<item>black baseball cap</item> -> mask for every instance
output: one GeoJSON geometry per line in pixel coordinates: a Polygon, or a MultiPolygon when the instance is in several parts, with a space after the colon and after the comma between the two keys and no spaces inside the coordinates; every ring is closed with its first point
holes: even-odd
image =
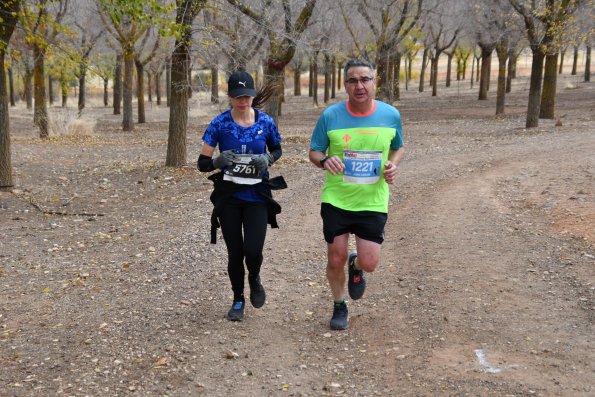
{"type": "Polygon", "coordinates": [[[255,87],[253,78],[250,74],[244,71],[236,71],[231,74],[228,80],[228,95],[233,98],[244,96],[248,96],[255,97],[256,95],[255,87]]]}

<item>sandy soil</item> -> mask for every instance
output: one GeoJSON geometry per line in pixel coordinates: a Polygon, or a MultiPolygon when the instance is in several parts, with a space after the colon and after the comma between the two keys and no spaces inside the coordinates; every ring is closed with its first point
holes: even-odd
{"type": "Polygon", "coordinates": [[[541,120],[539,129],[523,129],[528,83],[520,78],[507,100],[506,117],[494,117],[495,93],[481,103],[466,82],[440,91],[434,99],[429,93],[405,92],[397,106],[401,110],[408,151],[392,195],[381,266],[369,276],[365,298],[350,303],[350,330],[330,332],[331,296],[325,277],[326,248],[322,236],[318,200],[324,174],[307,161],[308,136],[321,109],[313,109],[308,98],[288,96],[280,126],[284,140],[284,157],[270,169],[273,175],[283,175],[290,186],[275,196],[283,207],[279,229],[269,230],[262,276],[268,302],[261,310],[247,306],[245,322],[232,323],[223,319],[232,299],[226,272],[225,244],[209,245],[210,182],[195,169],[200,133],[219,107],[195,103],[190,118],[188,168],[163,168],[167,136],[167,108],[149,108],[146,122],[130,134],[119,131],[120,119],[105,108],[89,107],[80,122],[72,124],[72,113],[52,108],[58,130],[71,129],[46,141],[39,140],[31,123],[31,112],[19,107],[10,110],[16,187],[13,193],[0,192],[0,396],[199,396],[592,396],[595,392],[593,341],[595,240],[595,86],[569,77],[560,79],[557,111],[563,126],[555,126],[555,120],[541,120]]]}

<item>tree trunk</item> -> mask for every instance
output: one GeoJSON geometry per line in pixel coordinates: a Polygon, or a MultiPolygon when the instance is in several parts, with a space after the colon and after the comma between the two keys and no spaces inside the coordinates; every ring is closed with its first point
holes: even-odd
{"type": "Polygon", "coordinates": [[[511,91],[512,83],[512,78],[513,80],[515,73],[516,75],[516,68],[515,55],[514,51],[510,50],[509,49],[508,54],[507,71],[506,84],[506,88],[505,92],[508,93],[512,92],[511,91]]]}
{"type": "Polygon", "coordinates": [[[123,50],[124,62],[123,94],[123,118],[122,125],[123,131],[134,131],[133,110],[133,89],[134,67],[134,49],[131,45],[127,45],[123,50]]]}
{"type": "Polygon", "coordinates": [[[420,74],[419,87],[419,92],[423,92],[424,90],[424,84],[425,74],[427,66],[428,56],[429,49],[425,47],[422,56],[422,62],[420,74]]]}
{"type": "Polygon", "coordinates": [[[316,107],[319,105],[318,100],[318,67],[316,58],[315,58],[312,64],[312,93],[313,103],[316,107]]]}
{"type": "Polygon", "coordinates": [[[487,100],[488,85],[490,77],[490,66],[493,49],[494,48],[490,46],[486,46],[481,48],[481,75],[479,93],[478,100],[487,100]]]}
{"type": "Polygon", "coordinates": [[[490,61],[487,66],[487,74],[486,87],[486,91],[488,91],[490,90],[491,74],[491,55],[490,57],[490,61]]]}
{"type": "Polygon", "coordinates": [[[408,54],[407,57],[408,61],[407,63],[406,82],[407,88],[408,86],[408,82],[411,80],[412,76],[412,68],[413,58],[412,54],[408,54]]]}
{"type": "Polygon", "coordinates": [[[571,75],[575,75],[577,74],[578,56],[578,46],[574,46],[573,53],[573,62],[571,75]]]}
{"type": "Polygon", "coordinates": [[[324,53],[324,101],[325,105],[329,101],[330,97],[331,73],[330,56],[326,53],[324,53]]]}
{"type": "Polygon", "coordinates": [[[399,52],[395,53],[395,58],[393,64],[393,101],[397,101],[400,100],[400,74],[402,54],[399,52]]]}
{"type": "Polygon", "coordinates": [[[297,64],[295,68],[294,69],[293,79],[294,85],[294,96],[301,96],[301,64],[297,64]]]}
{"type": "Polygon", "coordinates": [[[45,86],[45,55],[43,49],[35,43],[33,47],[34,59],[34,123],[40,128],[40,138],[45,138],[49,137],[49,127],[47,106],[45,86]]]}
{"type": "Polygon", "coordinates": [[[62,108],[66,108],[67,104],[68,94],[68,88],[69,90],[68,84],[64,75],[64,73],[62,73],[62,75],[60,79],[61,99],[61,106],[62,108]]]}
{"type": "Polygon", "coordinates": [[[118,54],[116,58],[116,63],[114,72],[113,93],[113,114],[117,115],[121,114],[122,90],[123,92],[122,81],[122,68],[123,58],[121,54],[118,54]]]}
{"type": "Polygon", "coordinates": [[[152,103],[153,99],[152,98],[152,84],[153,80],[151,75],[150,72],[147,72],[146,75],[147,88],[148,102],[152,103]]]}
{"type": "Polygon", "coordinates": [[[461,57],[457,57],[457,81],[461,81],[463,76],[463,60],[461,57]]]}
{"type": "Polygon", "coordinates": [[[313,61],[311,61],[309,65],[309,76],[308,74],[309,80],[309,85],[308,83],[309,91],[309,97],[312,97],[313,93],[313,61]]]}
{"type": "Polygon", "coordinates": [[[161,68],[155,75],[155,90],[156,102],[157,106],[161,106],[161,81],[160,77],[162,73],[162,72],[161,68]]]}
{"type": "Polygon", "coordinates": [[[48,91],[49,103],[51,106],[54,102],[54,98],[53,85],[53,79],[51,75],[48,75],[48,91]]]}
{"type": "Polygon", "coordinates": [[[584,77],[584,81],[586,82],[590,82],[590,77],[591,73],[590,69],[591,57],[591,46],[587,46],[586,49],[585,71],[584,77]]]}
{"type": "Polygon", "coordinates": [[[480,81],[480,70],[481,70],[480,66],[480,62],[481,56],[480,57],[476,57],[476,66],[475,77],[475,81],[478,82],[480,81]]]}
{"type": "Polygon", "coordinates": [[[539,118],[550,119],[554,119],[557,76],[557,67],[558,53],[555,54],[547,55],[545,59],[545,66],[540,107],[539,118]]]}
{"type": "Polygon", "coordinates": [[[498,60],[498,74],[497,85],[496,108],[496,115],[504,114],[505,110],[506,82],[506,68],[508,56],[508,52],[507,43],[501,41],[496,48],[498,60]]]}
{"type": "MultiPolygon", "coordinates": [[[[19,1],[15,1],[7,3],[5,1],[0,7],[0,15],[2,15],[2,26],[0,29],[0,190],[7,190],[13,187],[12,172],[13,174],[11,159],[9,115],[5,61],[6,51],[17,22],[17,12],[20,6],[19,1]]],[[[11,70],[8,76],[12,76],[11,70]]]]}
{"type": "Polygon", "coordinates": [[[563,72],[564,61],[566,50],[566,48],[563,48],[560,52],[560,59],[558,69],[558,74],[562,74],[563,72]]]}
{"type": "Polygon", "coordinates": [[[435,55],[432,59],[432,96],[437,96],[437,84],[438,68],[439,56],[442,54],[438,51],[436,51],[435,55]]]}
{"type": "Polygon", "coordinates": [[[430,70],[429,83],[430,87],[432,87],[434,82],[434,58],[432,54],[429,55],[430,63],[430,70]]]}
{"type": "Polygon", "coordinates": [[[137,88],[136,93],[137,99],[138,123],[141,124],[146,122],[145,115],[144,90],[144,65],[139,60],[135,60],[136,73],[137,79],[137,88]]]}
{"type": "Polygon", "coordinates": [[[277,115],[280,116],[282,113],[282,108],[281,104],[286,101],[285,100],[285,86],[284,71],[285,70],[281,71],[281,74],[278,79],[278,85],[279,89],[278,92],[280,100],[279,101],[278,111],[277,115]]]}
{"type": "Polygon", "coordinates": [[[210,68],[211,80],[211,97],[210,99],[211,103],[219,103],[219,70],[217,65],[215,65],[210,68]]]}
{"type": "Polygon", "coordinates": [[[337,90],[340,90],[342,87],[343,69],[343,64],[341,63],[338,64],[337,79],[337,86],[336,84],[337,90]]]}
{"type": "Polygon", "coordinates": [[[470,82],[470,88],[473,89],[474,77],[475,59],[477,58],[473,57],[472,60],[472,66],[470,82]]]}
{"type": "Polygon", "coordinates": [[[390,68],[389,63],[390,61],[388,53],[388,49],[383,48],[379,50],[379,52],[376,58],[376,81],[377,87],[376,94],[376,98],[382,101],[389,103],[391,102],[391,95],[390,91],[391,85],[389,76],[390,68]]]}
{"type": "Polygon", "coordinates": [[[13,173],[11,159],[10,136],[9,113],[8,105],[7,86],[5,67],[5,51],[1,45],[0,47],[0,190],[10,189],[13,185],[12,175],[13,173]]]}
{"type": "Polygon", "coordinates": [[[10,101],[10,106],[13,107],[16,105],[15,99],[14,80],[13,72],[12,67],[9,67],[8,70],[9,95],[10,101]]]}
{"type": "Polygon", "coordinates": [[[188,72],[190,59],[189,50],[189,45],[183,43],[176,43],[174,52],[171,58],[171,75],[170,99],[169,103],[170,109],[169,127],[168,146],[166,164],[168,166],[181,166],[186,163],[187,149],[186,139],[187,135],[188,105],[189,94],[190,88],[188,82],[188,72]]]}
{"type": "Polygon", "coordinates": [[[331,64],[332,75],[331,73],[331,97],[332,99],[336,98],[336,88],[335,90],[336,84],[337,67],[335,58],[333,55],[332,59],[331,64]]]}
{"type": "Polygon", "coordinates": [[[171,86],[172,82],[171,81],[171,62],[172,62],[171,58],[170,58],[166,60],[166,65],[165,69],[166,73],[166,106],[170,108],[171,86]]]}
{"type": "Polygon", "coordinates": [[[79,88],[78,103],[78,107],[79,115],[85,107],[86,103],[85,91],[86,79],[86,68],[82,63],[79,68],[79,88]]]}
{"type": "Polygon", "coordinates": [[[26,104],[26,108],[29,110],[32,109],[33,105],[33,93],[32,95],[33,90],[32,85],[33,75],[32,70],[28,67],[26,66],[25,72],[23,77],[24,81],[23,83],[24,85],[24,92],[26,104]]]}
{"type": "Polygon", "coordinates": [[[409,77],[408,73],[409,65],[409,57],[407,56],[405,56],[404,61],[405,79],[405,87],[406,91],[408,91],[408,87],[409,77]]]}
{"type": "Polygon", "coordinates": [[[187,77],[188,87],[189,88],[188,93],[188,97],[189,99],[192,98],[193,93],[193,89],[192,72],[191,64],[189,64],[187,73],[188,73],[187,77]]]}
{"type": "Polygon", "coordinates": [[[104,77],[103,80],[103,102],[105,107],[107,107],[109,104],[109,94],[108,96],[109,79],[106,77],[104,77]]]}
{"type": "Polygon", "coordinates": [[[540,104],[541,89],[543,73],[544,54],[537,45],[532,48],[532,67],[530,79],[529,97],[528,104],[526,122],[526,128],[531,128],[538,127],[539,122],[540,104]]]}
{"type": "Polygon", "coordinates": [[[387,88],[388,94],[387,103],[392,103],[394,99],[394,93],[393,89],[394,79],[394,60],[392,56],[391,56],[386,66],[387,82],[387,88]]]}
{"type": "Polygon", "coordinates": [[[453,53],[451,52],[452,53],[447,53],[447,65],[446,82],[445,86],[448,87],[452,86],[451,85],[451,75],[452,65],[453,53]]]}
{"type": "Polygon", "coordinates": [[[517,66],[518,60],[520,53],[517,52],[510,55],[511,63],[511,78],[514,79],[517,77],[517,66]]]}
{"type": "Polygon", "coordinates": [[[168,143],[166,161],[166,166],[180,167],[186,164],[187,154],[186,144],[187,138],[188,102],[190,91],[190,87],[188,79],[191,59],[190,54],[192,33],[190,27],[197,14],[204,6],[205,1],[185,0],[178,3],[176,18],[176,22],[184,27],[182,35],[177,39],[171,57],[171,74],[167,73],[171,79],[168,94],[168,105],[170,109],[168,135],[168,143]]]}

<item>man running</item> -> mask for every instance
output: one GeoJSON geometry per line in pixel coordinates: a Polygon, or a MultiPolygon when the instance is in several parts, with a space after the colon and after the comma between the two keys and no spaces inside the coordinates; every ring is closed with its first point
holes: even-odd
{"type": "Polygon", "coordinates": [[[374,99],[376,85],[373,66],[367,60],[351,59],[344,67],[344,85],[349,100],[328,107],[319,118],[312,135],[309,154],[310,162],[325,170],[326,178],[322,191],[321,215],[323,222],[323,232],[327,247],[327,277],[334,299],[334,305],[330,328],[334,330],[348,329],[348,308],[344,299],[345,283],[345,263],[348,268],[348,287],[350,299],[357,300],[363,296],[366,285],[364,272],[373,272],[378,264],[388,211],[389,185],[394,183],[397,173],[397,167],[404,155],[401,120],[399,111],[391,105],[374,99]],[[356,251],[348,254],[349,234],[355,234],[356,251]]]}

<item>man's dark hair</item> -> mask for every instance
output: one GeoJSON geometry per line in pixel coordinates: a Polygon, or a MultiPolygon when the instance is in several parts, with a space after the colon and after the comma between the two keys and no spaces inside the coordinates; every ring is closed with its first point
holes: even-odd
{"type": "Polygon", "coordinates": [[[344,71],[344,79],[346,80],[348,77],[348,71],[350,68],[357,67],[365,67],[369,68],[371,72],[371,76],[370,77],[374,78],[374,68],[372,64],[368,61],[364,59],[360,59],[354,58],[355,59],[351,59],[345,64],[344,71]]]}

